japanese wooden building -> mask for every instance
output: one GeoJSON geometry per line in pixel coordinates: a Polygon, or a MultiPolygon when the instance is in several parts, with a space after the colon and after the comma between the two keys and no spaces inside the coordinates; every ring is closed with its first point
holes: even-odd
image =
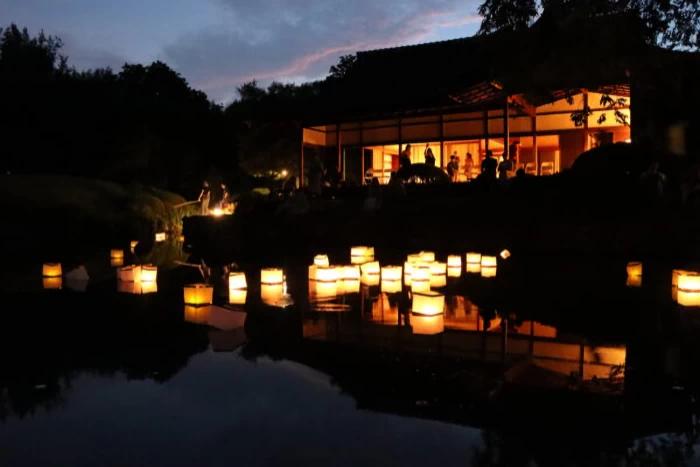
{"type": "Polygon", "coordinates": [[[369,176],[377,177],[382,184],[388,181],[390,172],[398,168],[398,154],[410,143],[412,163],[424,162],[426,144],[432,149],[439,167],[445,167],[451,155],[457,155],[463,165],[467,154],[471,154],[476,168],[489,149],[497,156],[507,156],[511,143],[519,141],[518,164],[529,173],[543,175],[555,173],[569,167],[582,152],[600,144],[631,141],[637,138],[631,112],[636,70],[652,55],[667,52],[646,44],[634,21],[619,17],[561,21],[543,17],[527,30],[357,53],[357,62],[333,97],[328,99],[327,108],[304,125],[301,162],[302,174],[312,148],[323,148],[324,153],[337,156],[338,166],[344,178],[361,183],[369,176]],[[577,123],[571,115],[589,109],[577,123]],[[612,110],[608,99],[602,96],[610,96],[616,104],[612,110]]]}

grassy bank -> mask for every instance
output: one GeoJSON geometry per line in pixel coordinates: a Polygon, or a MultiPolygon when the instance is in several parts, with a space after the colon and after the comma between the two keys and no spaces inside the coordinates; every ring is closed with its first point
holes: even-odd
{"type": "Polygon", "coordinates": [[[175,194],[139,185],[123,186],[111,182],[75,177],[48,175],[9,175],[0,177],[0,198],[3,220],[1,250],[6,258],[29,260],[55,261],[78,260],[103,249],[118,248],[128,249],[129,240],[139,240],[143,247],[148,247],[153,242],[155,231],[168,231],[171,237],[179,235],[182,227],[182,217],[190,213],[192,207],[177,208],[185,199],[175,194]]]}

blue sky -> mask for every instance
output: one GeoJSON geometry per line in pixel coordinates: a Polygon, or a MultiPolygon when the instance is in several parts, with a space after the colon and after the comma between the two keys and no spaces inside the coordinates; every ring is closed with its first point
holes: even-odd
{"type": "Polygon", "coordinates": [[[265,85],[273,80],[301,82],[325,76],[340,55],[362,50],[469,36],[477,32],[479,21],[476,12],[479,0],[300,0],[1,0],[0,19],[5,26],[12,22],[28,27],[32,33],[40,30],[60,36],[65,42],[64,52],[78,69],[110,66],[117,70],[126,62],[149,63],[154,60],[163,60],[183,75],[193,87],[203,90],[214,100],[228,102],[236,97],[235,86],[255,78],[265,85]]]}

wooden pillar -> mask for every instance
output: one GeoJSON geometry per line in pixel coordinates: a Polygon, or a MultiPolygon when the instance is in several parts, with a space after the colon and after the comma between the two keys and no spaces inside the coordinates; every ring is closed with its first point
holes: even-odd
{"type": "Polygon", "coordinates": [[[440,160],[439,164],[436,165],[439,167],[443,167],[444,165],[445,158],[444,151],[444,117],[442,113],[440,115],[440,134],[439,132],[440,138],[440,160]]]}
{"type": "Polygon", "coordinates": [[[531,117],[531,121],[533,140],[533,152],[535,168],[535,175],[539,175],[539,159],[537,139],[537,119],[536,115],[531,117]]]}
{"type": "Polygon", "coordinates": [[[510,146],[509,139],[509,108],[508,97],[506,94],[503,107],[504,116],[503,114],[504,134],[503,138],[504,142],[504,152],[503,156],[505,160],[509,160],[509,144],[510,146]]]}
{"type": "Polygon", "coordinates": [[[590,150],[589,143],[589,123],[587,111],[589,107],[589,102],[588,98],[589,98],[587,90],[583,90],[583,101],[584,117],[583,121],[584,133],[584,151],[590,150]]]}

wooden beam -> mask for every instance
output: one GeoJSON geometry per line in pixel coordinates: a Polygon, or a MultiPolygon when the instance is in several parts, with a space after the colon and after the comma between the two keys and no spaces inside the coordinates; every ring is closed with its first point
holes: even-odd
{"type": "Polygon", "coordinates": [[[518,95],[512,95],[514,96],[509,96],[508,100],[510,104],[523,111],[527,115],[532,117],[536,115],[536,107],[528,101],[524,96],[518,95]]]}

